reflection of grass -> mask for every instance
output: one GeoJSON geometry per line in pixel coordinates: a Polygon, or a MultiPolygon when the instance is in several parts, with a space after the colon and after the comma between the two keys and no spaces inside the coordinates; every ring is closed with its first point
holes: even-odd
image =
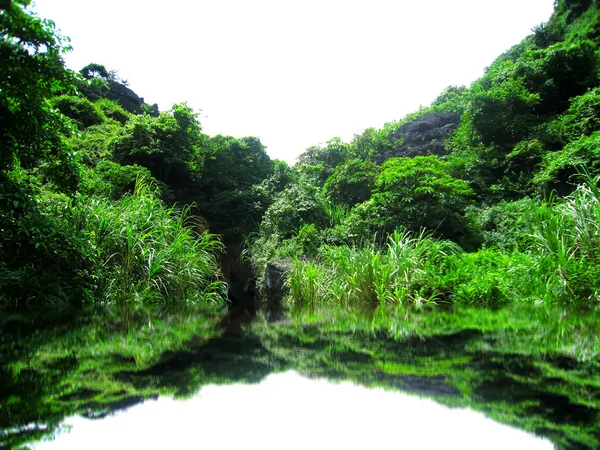
{"type": "Polygon", "coordinates": [[[18,429],[36,421],[48,425],[48,430],[14,432],[4,436],[0,433],[0,441],[12,447],[52,432],[63,417],[76,413],[103,414],[117,407],[123,407],[154,395],[172,392],[174,388],[158,391],[151,383],[145,387],[135,386],[120,379],[118,374],[127,371],[140,371],[156,363],[171,351],[191,348],[214,336],[216,317],[196,311],[171,316],[161,320],[153,317],[144,327],[115,330],[104,328],[101,319],[64,330],[57,329],[39,330],[28,336],[3,336],[3,341],[11,343],[0,350],[0,401],[3,406],[0,410],[0,429],[18,429]]]}
{"type": "Polygon", "coordinates": [[[311,312],[306,310],[295,311],[292,317],[297,324],[317,324],[325,332],[350,332],[359,331],[373,334],[379,332],[399,340],[413,336],[423,337],[450,334],[463,330],[478,330],[489,333],[488,339],[472,344],[484,351],[491,346],[496,349],[511,353],[527,354],[533,351],[540,355],[565,355],[581,361],[594,361],[600,359],[600,323],[593,312],[571,308],[544,306],[522,306],[514,305],[499,309],[491,309],[456,306],[448,309],[425,310],[410,308],[384,306],[371,311],[361,310],[342,310],[338,308],[318,308],[311,312]]]}
{"type": "Polygon", "coordinates": [[[378,367],[384,372],[391,375],[400,374],[411,375],[428,376],[443,375],[449,372],[455,366],[467,364],[471,361],[472,357],[468,356],[459,356],[461,357],[440,360],[431,357],[421,358],[416,358],[413,364],[400,363],[392,361],[382,361],[378,363],[378,367]]]}
{"type": "Polygon", "coordinates": [[[560,308],[542,307],[515,307],[493,310],[469,308],[455,308],[446,311],[398,308],[377,309],[370,313],[321,308],[313,311],[296,311],[293,322],[276,326],[258,322],[250,332],[259,335],[264,346],[279,358],[289,361],[291,366],[308,375],[350,380],[368,386],[401,389],[434,398],[441,403],[454,407],[467,407],[483,412],[495,420],[512,425],[551,439],[559,449],[584,448],[600,448],[600,331],[593,314],[560,308]]]}

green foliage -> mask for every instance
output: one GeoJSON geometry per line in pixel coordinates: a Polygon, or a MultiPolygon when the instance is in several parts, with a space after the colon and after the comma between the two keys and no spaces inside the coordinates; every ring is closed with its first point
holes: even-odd
{"type": "Polygon", "coordinates": [[[351,207],[359,203],[366,201],[370,198],[378,172],[376,166],[371,162],[358,159],[351,159],[336,167],[332,174],[327,180],[324,186],[324,192],[332,201],[351,207]]]}
{"type": "Polygon", "coordinates": [[[123,109],[123,107],[118,103],[105,98],[99,98],[94,104],[97,110],[106,117],[114,120],[118,122],[123,125],[132,118],[132,114],[123,109]]]}
{"type": "Polygon", "coordinates": [[[439,278],[434,278],[431,285],[444,293],[455,303],[481,304],[496,305],[509,302],[519,302],[525,300],[541,300],[547,298],[547,287],[542,277],[542,272],[536,264],[534,257],[518,252],[509,253],[491,249],[483,249],[473,253],[465,253],[451,256],[445,263],[445,269],[439,278]]]}
{"type": "Polygon", "coordinates": [[[372,198],[368,201],[358,204],[348,211],[339,223],[335,224],[335,228],[328,230],[324,230],[328,241],[332,244],[354,243],[361,244],[372,241],[375,236],[382,237],[386,235],[388,226],[390,221],[385,215],[385,211],[372,198]]]}
{"type": "Polygon", "coordinates": [[[566,145],[563,150],[546,153],[543,157],[540,172],[534,177],[533,181],[540,184],[559,189],[561,193],[569,192],[573,189],[568,185],[573,182],[579,167],[586,167],[591,173],[595,174],[600,173],[600,131],[595,131],[589,136],[584,136],[566,145]]]}
{"type": "Polygon", "coordinates": [[[539,49],[544,49],[556,43],[563,41],[565,37],[566,27],[564,22],[555,15],[554,15],[550,21],[534,27],[532,30],[534,32],[533,37],[533,44],[539,49]]]}
{"type": "MultiPolygon", "coordinates": [[[[205,157],[202,176],[200,180],[208,198],[219,192],[248,188],[253,185],[261,182],[273,173],[273,163],[266,153],[265,148],[258,138],[252,137],[247,137],[239,139],[228,136],[219,135],[210,139],[205,157]]],[[[279,164],[280,176],[285,177],[286,169],[279,164]]]]}
{"type": "Polygon", "coordinates": [[[324,184],[328,177],[332,174],[334,169],[345,161],[349,156],[349,149],[348,144],[343,143],[340,138],[333,138],[322,145],[310,147],[303,152],[297,159],[300,167],[306,166],[307,173],[312,173],[313,180],[320,186],[324,184]]]}
{"type": "Polygon", "coordinates": [[[94,166],[104,160],[109,159],[112,155],[113,143],[123,132],[121,124],[111,121],[107,121],[99,125],[92,126],[79,133],[72,135],[67,141],[67,145],[77,151],[81,157],[81,162],[89,166],[94,166]]]}
{"type": "Polygon", "coordinates": [[[391,158],[383,164],[375,184],[374,202],[377,207],[382,209],[381,216],[385,217],[384,225],[388,230],[400,224],[413,231],[417,232],[422,228],[428,229],[447,237],[458,237],[463,232],[462,215],[473,192],[466,181],[454,178],[449,173],[449,164],[433,156],[410,158],[391,158]]]}
{"type": "Polygon", "coordinates": [[[526,198],[511,202],[503,201],[490,206],[470,207],[467,211],[467,220],[470,224],[469,229],[470,235],[485,247],[507,252],[515,250],[525,251],[530,243],[531,223],[537,210],[541,205],[538,200],[526,198]]]}
{"type": "Polygon", "coordinates": [[[579,40],[575,42],[560,42],[542,50],[533,50],[523,55],[523,57],[515,67],[515,76],[523,76],[529,90],[540,95],[540,103],[536,114],[561,113],[568,107],[569,99],[582,94],[588,89],[597,85],[598,58],[595,53],[597,48],[596,44],[588,40],[579,40]]]}
{"type": "Polygon", "coordinates": [[[6,173],[0,192],[0,229],[2,230],[0,244],[0,306],[19,306],[23,303],[33,302],[60,303],[68,296],[72,302],[78,303],[83,299],[82,280],[84,276],[85,262],[81,259],[80,250],[83,245],[79,236],[60,224],[66,211],[52,206],[58,199],[65,201],[64,196],[42,192],[39,180],[30,176],[26,171],[18,168],[6,173]]]}
{"type": "Polygon", "coordinates": [[[527,131],[536,123],[535,107],[539,104],[540,99],[539,94],[528,91],[525,77],[517,75],[515,63],[511,61],[506,61],[502,63],[495,63],[481,80],[476,82],[471,88],[468,112],[471,117],[473,129],[481,139],[482,145],[487,146],[493,143],[500,145],[512,145],[527,135],[527,131]]]}
{"type": "Polygon", "coordinates": [[[99,78],[114,81],[115,75],[114,77],[114,72],[112,73],[107,70],[105,66],[95,63],[90,63],[80,70],[79,73],[86,79],[99,78]]]}
{"type": "Polygon", "coordinates": [[[63,47],[64,38],[55,33],[53,22],[41,19],[24,8],[31,3],[27,0],[21,0],[12,2],[0,16],[0,97],[0,117],[2,117],[2,130],[0,134],[0,171],[10,170],[16,164],[24,169],[31,169],[43,163],[52,165],[52,176],[57,184],[66,189],[74,189],[77,182],[75,156],[62,145],[62,137],[71,133],[71,126],[58,111],[51,107],[50,99],[53,95],[71,90],[75,79],[72,73],[65,69],[60,55],[69,47],[63,47]]]}
{"type": "Polygon", "coordinates": [[[201,175],[196,179],[196,185],[190,187],[190,195],[197,200],[202,213],[210,223],[212,229],[225,234],[230,238],[236,239],[255,229],[266,209],[273,201],[277,192],[289,182],[289,166],[279,163],[275,166],[267,154],[264,145],[255,137],[236,138],[218,135],[210,139],[204,153],[204,162],[201,175]]]}
{"type": "Polygon", "coordinates": [[[381,144],[380,142],[383,137],[381,131],[374,128],[368,128],[361,134],[355,134],[351,142],[348,147],[349,157],[365,161],[370,160],[378,154],[381,150],[381,144]]]}
{"type": "Polygon", "coordinates": [[[437,292],[432,292],[429,287],[431,283],[430,277],[437,266],[449,255],[459,251],[457,246],[447,241],[437,241],[423,234],[415,236],[408,232],[402,233],[396,232],[389,237],[387,245],[383,251],[371,243],[360,247],[339,246],[322,248],[320,252],[321,265],[312,261],[296,260],[289,277],[290,299],[295,306],[314,305],[320,303],[330,303],[346,306],[353,304],[403,303],[408,301],[420,305],[437,298],[437,292]]]}
{"type": "MultiPolygon", "coordinates": [[[[66,304],[75,306],[90,302],[131,306],[125,314],[133,313],[136,308],[181,306],[187,302],[215,301],[223,298],[225,286],[214,278],[219,271],[215,255],[220,249],[220,243],[197,227],[195,232],[185,212],[166,208],[153,192],[139,180],[133,195],[127,195],[115,202],[102,197],[92,198],[81,196],[72,199],[48,192],[42,193],[21,173],[14,171],[0,200],[2,212],[12,206],[11,214],[0,214],[0,225],[4,231],[1,244],[0,275],[0,304],[12,307],[39,304],[66,304]]],[[[109,169],[106,174],[115,184],[113,192],[118,188],[118,178],[126,174],[109,165],[100,165],[100,170],[109,169]]]]}
{"type": "Polygon", "coordinates": [[[147,115],[134,116],[123,128],[112,144],[115,161],[125,164],[137,164],[149,169],[156,179],[167,184],[182,187],[188,182],[190,168],[200,165],[200,148],[204,141],[200,125],[197,119],[198,114],[184,104],[176,104],[170,111],[161,113],[157,119],[147,115]]]}
{"type": "Polygon", "coordinates": [[[448,86],[432,103],[432,108],[435,112],[444,111],[454,111],[461,115],[465,112],[468,103],[466,94],[469,90],[464,86],[448,86]]]}
{"type": "Polygon", "coordinates": [[[317,187],[305,181],[300,180],[299,182],[288,187],[283,191],[265,213],[260,232],[266,235],[275,234],[283,238],[289,238],[296,234],[303,225],[313,224],[320,229],[326,226],[328,220],[325,203],[317,187]]]}
{"type": "Polygon", "coordinates": [[[555,2],[556,14],[559,15],[565,15],[567,22],[573,22],[578,18],[589,8],[594,4],[594,0],[558,0],[555,2]]]}
{"type": "MultiPolygon", "coordinates": [[[[92,200],[81,206],[80,216],[88,218],[83,232],[88,242],[88,257],[92,260],[95,270],[96,300],[130,306],[149,304],[161,307],[178,307],[187,303],[223,301],[226,286],[215,278],[218,273],[218,263],[216,255],[221,250],[221,244],[188,215],[189,209],[180,212],[172,208],[167,210],[164,205],[150,189],[139,180],[134,193],[114,203],[101,200],[92,200]]],[[[79,226],[78,217],[73,217],[72,225],[79,226]]]]}
{"type": "Polygon", "coordinates": [[[544,268],[548,278],[548,289],[552,291],[555,297],[568,302],[576,302],[587,301],[597,303],[600,299],[600,191],[599,187],[600,176],[593,177],[585,173],[581,175],[585,181],[562,203],[554,205],[550,203],[539,209],[533,222],[532,246],[540,256],[540,263],[544,268]]]}
{"type": "MultiPolygon", "coordinates": [[[[153,180],[152,176],[149,170],[143,167],[135,165],[129,166],[124,166],[105,159],[94,168],[89,170],[86,177],[84,177],[83,188],[82,192],[90,196],[105,197],[110,199],[117,200],[124,195],[133,193],[138,180],[153,180]]],[[[160,183],[156,181],[155,186],[159,187],[160,183]]]]}
{"type": "Polygon", "coordinates": [[[571,103],[567,111],[556,119],[548,124],[545,129],[543,134],[543,138],[549,145],[553,147],[552,150],[559,150],[566,144],[583,136],[589,136],[594,132],[600,130],[600,88],[595,88],[582,95],[572,98],[571,103]]]}
{"type": "Polygon", "coordinates": [[[97,125],[103,122],[105,118],[103,116],[89,100],[83,97],[71,96],[61,96],[53,99],[52,103],[60,112],[71,119],[77,126],[81,130],[93,125],[97,125]]]}

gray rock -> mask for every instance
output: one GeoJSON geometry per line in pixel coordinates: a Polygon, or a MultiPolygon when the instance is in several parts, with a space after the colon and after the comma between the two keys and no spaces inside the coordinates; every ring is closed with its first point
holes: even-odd
{"type": "Polygon", "coordinates": [[[142,112],[141,105],[145,102],[135,92],[124,85],[117,82],[110,83],[110,88],[105,97],[118,102],[124,109],[136,114],[141,114],[142,112]]]}
{"type": "Polygon", "coordinates": [[[446,113],[435,113],[425,114],[418,118],[402,125],[395,132],[390,135],[390,141],[395,148],[387,153],[379,157],[377,162],[380,164],[386,160],[393,157],[409,157],[433,155],[441,156],[447,154],[448,151],[445,145],[445,139],[460,125],[460,117],[457,113],[451,112],[446,113]]]}
{"type": "Polygon", "coordinates": [[[272,308],[281,306],[283,300],[289,292],[289,288],[287,285],[288,274],[292,268],[292,261],[289,259],[282,259],[280,260],[273,260],[268,262],[265,268],[264,282],[261,291],[262,296],[265,301],[268,311],[272,308]]]}
{"type": "MultiPolygon", "coordinates": [[[[110,81],[107,87],[92,87],[84,85],[79,85],[78,87],[85,97],[94,102],[100,98],[107,98],[117,102],[126,110],[135,114],[142,114],[142,106],[144,103],[144,99],[139,97],[135,92],[123,84],[115,81],[110,81]]],[[[154,104],[151,109],[154,113],[154,104]]],[[[158,112],[158,107],[156,104],[156,112],[158,112]]]]}

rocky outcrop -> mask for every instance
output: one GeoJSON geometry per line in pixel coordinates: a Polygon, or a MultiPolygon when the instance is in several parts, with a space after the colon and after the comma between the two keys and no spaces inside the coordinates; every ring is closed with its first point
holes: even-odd
{"type": "Polygon", "coordinates": [[[433,155],[443,155],[448,153],[444,140],[460,125],[460,116],[454,112],[449,112],[445,113],[433,113],[425,114],[414,120],[406,123],[402,125],[390,135],[390,141],[393,149],[379,158],[379,164],[392,157],[409,157],[433,155]]]}
{"type": "Polygon", "coordinates": [[[280,316],[283,310],[282,306],[283,300],[289,292],[289,288],[287,285],[288,274],[292,268],[292,261],[289,259],[281,259],[279,260],[273,260],[268,262],[265,268],[264,281],[261,287],[261,302],[266,309],[267,313],[275,319],[280,316]]]}
{"type": "MultiPolygon", "coordinates": [[[[141,114],[144,112],[141,105],[145,105],[144,98],[139,97],[135,92],[123,84],[116,81],[108,81],[108,87],[94,87],[83,85],[78,86],[80,91],[91,101],[95,101],[100,98],[107,98],[118,103],[126,110],[134,114],[141,114]]],[[[147,110],[151,116],[158,116],[158,105],[155,104],[148,107],[147,110]]]]}
{"type": "Polygon", "coordinates": [[[110,99],[117,102],[125,109],[135,114],[141,114],[142,112],[141,106],[144,102],[143,98],[141,98],[133,91],[121,83],[115,82],[111,82],[109,90],[105,96],[110,99]]]}

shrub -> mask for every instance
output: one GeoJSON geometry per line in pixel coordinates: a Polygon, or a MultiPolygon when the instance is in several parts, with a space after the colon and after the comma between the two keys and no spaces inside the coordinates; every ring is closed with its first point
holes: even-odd
{"type": "Polygon", "coordinates": [[[77,125],[80,130],[87,128],[93,125],[97,125],[103,122],[105,118],[102,113],[97,110],[93,103],[84,97],[68,96],[61,96],[55,98],[53,101],[54,106],[63,114],[68,117],[77,125]]]}
{"type": "Polygon", "coordinates": [[[154,186],[161,192],[167,189],[164,185],[154,180],[149,170],[143,167],[135,165],[127,166],[122,166],[119,164],[108,160],[104,160],[98,164],[95,168],[88,170],[88,175],[84,178],[83,191],[88,195],[105,197],[116,200],[127,194],[133,193],[137,180],[150,181],[154,182],[154,186]]]}
{"type": "Polygon", "coordinates": [[[384,163],[375,184],[375,189],[372,200],[377,208],[381,210],[380,214],[388,231],[400,225],[414,232],[418,232],[424,228],[448,238],[458,239],[464,232],[463,214],[473,192],[466,181],[452,177],[449,172],[449,164],[433,156],[409,158],[391,158],[384,163]]]}
{"type": "Polygon", "coordinates": [[[467,212],[467,219],[469,223],[469,230],[474,240],[478,240],[483,246],[509,252],[516,249],[522,251],[526,250],[530,244],[531,222],[536,209],[540,207],[540,201],[528,198],[524,198],[513,202],[502,201],[492,206],[470,207],[467,212]]]}
{"type": "Polygon", "coordinates": [[[287,187],[278,197],[276,201],[266,210],[261,228],[261,232],[267,235],[272,234],[276,234],[280,236],[284,239],[289,238],[295,235],[303,225],[313,224],[319,229],[325,227],[329,220],[326,211],[325,201],[321,196],[317,187],[304,181],[301,181],[287,187]]]}
{"type": "Polygon", "coordinates": [[[97,110],[106,117],[114,120],[118,122],[123,126],[127,121],[131,119],[132,114],[128,112],[118,103],[110,100],[106,98],[100,98],[94,104],[97,110]]]}
{"type": "Polygon", "coordinates": [[[324,186],[324,192],[332,201],[351,207],[359,203],[366,201],[370,198],[377,174],[377,168],[373,163],[356,159],[352,159],[335,168],[334,172],[327,180],[324,186]]]}

